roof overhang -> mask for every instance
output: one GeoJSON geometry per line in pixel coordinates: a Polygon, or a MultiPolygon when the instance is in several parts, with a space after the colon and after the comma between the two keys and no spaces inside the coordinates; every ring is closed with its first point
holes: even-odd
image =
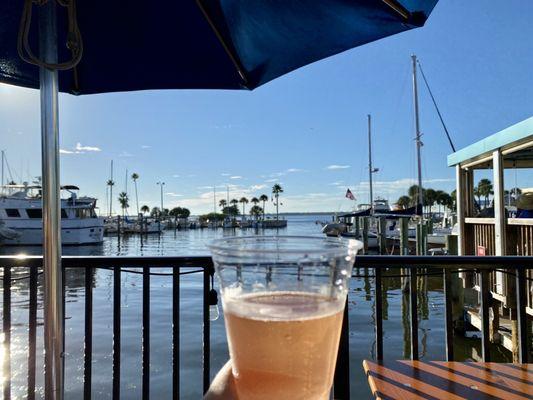
{"type": "Polygon", "coordinates": [[[447,160],[449,166],[461,165],[462,168],[483,169],[492,168],[492,153],[499,148],[504,156],[504,168],[533,168],[533,116],[527,119],[505,129],[449,155],[447,160]]]}

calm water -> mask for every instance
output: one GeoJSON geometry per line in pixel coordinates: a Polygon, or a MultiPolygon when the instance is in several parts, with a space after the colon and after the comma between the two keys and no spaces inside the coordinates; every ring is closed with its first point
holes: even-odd
{"type": "MultiPolygon", "coordinates": [[[[122,238],[108,237],[102,245],[64,248],[64,254],[87,255],[207,255],[206,244],[216,237],[239,234],[229,230],[166,231],[162,236],[152,236],[142,241],[136,236],[122,238]]],[[[202,277],[198,274],[181,276],[180,320],[181,326],[181,378],[180,399],[201,399],[202,293],[202,277]]],[[[151,276],[151,395],[157,399],[171,398],[171,278],[166,276],[151,276]]],[[[122,399],[140,399],[141,381],[141,341],[142,275],[122,273],[122,358],[121,387],[122,399]]],[[[374,339],[373,278],[352,278],[350,293],[350,351],[353,398],[371,398],[361,366],[362,359],[374,357],[374,339]]],[[[93,381],[93,398],[111,399],[112,353],[112,271],[98,269],[94,276],[93,381]]],[[[84,302],[84,271],[67,271],[66,314],[66,399],[78,399],[82,397],[83,370],[84,302]]],[[[444,332],[443,295],[440,280],[435,278],[422,278],[419,296],[420,340],[421,358],[444,359],[444,332]]],[[[12,387],[14,398],[25,398],[27,355],[28,288],[26,279],[20,279],[13,282],[12,341],[12,387]]],[[[384,314],[385,356],[389,359],[408,357],[409,343],[404,340],[408,331],[408,323],[406,298],[401,294],[399,277],[384,279],[386,298],[384,314]]],[[[331,216],[318,215],[288,216],[289,226],[278,233],[285,235],[321,235],[317,220],[330,220],[331,216]]],[[[228,358],[222,314],[212,325],[212,373],[216,371],[228,358]]],[[[0,248],[3,254],[40,254],[41,248],[5,248],[0,248]]],[[[38,315],[38,368],[42,371],[42,308],[38,315]]],[[[472,341],[462,341],[457,344],[464,357],[470,357],[475,348],[472,341]]],[[[37,382],[42,396],[42,375],[37,382]]],[[[15,270],[14,274],[26,275],[24,270],[15,270]]],[[[42,303],[42,292],[39,292],[39,303],[42,303]]],[[[361,276],[366,272],[356,271],[361,276]]],[[[272,235],[276,231],[265,231],[272,235]]]]}

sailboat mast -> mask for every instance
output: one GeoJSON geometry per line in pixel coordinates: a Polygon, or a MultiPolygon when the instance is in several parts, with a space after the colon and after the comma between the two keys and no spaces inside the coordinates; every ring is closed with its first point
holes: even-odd
{"type": "Polygon", "coordinates": [[[113,160],[111,160],[110,177],[109,202],[109,215],[111,218],[112,214],[112,197],[113,183],[114,185],[113,178],[113,160]]]}
{"type": "Polygon", "coordinates": [[[1,153],[1,187],[3,191],[4,183],[4,150],[2,150],[1,153]]]}
{"type": "Polygon", "coordinates": [[[418,90],[417,83],[417,66],[416,68],[417,59],[416,55],[412,55],[413,83],[413,94],[414,108],[415,130],[416,135],[415,139],[417,156],[417,167],[418,189],[418,203],[423,207],[423,196],[422,177],[421,154],[421,148],[422,146],[420,129],[419,118],[418,90]]]}
{"type": "Polygon", "coordinates": [[[217,211],[216,194],[216,184],[214,184],[213,189],[213,193],[214,215],[214,219],[217,211]]]}
{"type": "Polygon", "coordinates": [[[371,115],[369,114],[367,115],[368,123],[368,144],[369,176],[369,195],[370,209],[372,213],[373,211],[373,173],[372,158],[371,135],[371,115]]]}

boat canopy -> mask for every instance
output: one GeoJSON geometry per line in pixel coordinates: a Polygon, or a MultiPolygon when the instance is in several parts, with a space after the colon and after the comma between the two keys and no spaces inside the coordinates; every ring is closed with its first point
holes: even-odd
{"type": "Polygon", "coordinates": [[[385,216],[388,218],[394,218],[409,217],[417,215],[419,216],[422,215],[422,206],[423,205],[419,204],[417,206],[413,206],[406,209],[399,210],[381,211],[374,213],[374,216],[385,216]]]}

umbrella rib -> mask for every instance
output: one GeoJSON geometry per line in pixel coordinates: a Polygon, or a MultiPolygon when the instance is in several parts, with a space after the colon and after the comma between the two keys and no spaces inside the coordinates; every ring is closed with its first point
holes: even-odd
{"type": "Polygon", "coordinates": [[[396,0],[382,0],[383,2],[398,14],[404,19],[408,21],[411,16],[411,13],[402,5],[396,0]]]}
{"type": "Polygon", "coordinates": [[[227,44],[224,40],[222,36],[214,24],[209,15],[201,3],[201,0],[195,0],[198,6],[202,12],[205,18],[211,27],[222,46],[230,59],[236,68],[237,72],[243,81],[243,85],[248,88],[249,81],[244,71],[244,69],[237,56],[227,44]]]}

